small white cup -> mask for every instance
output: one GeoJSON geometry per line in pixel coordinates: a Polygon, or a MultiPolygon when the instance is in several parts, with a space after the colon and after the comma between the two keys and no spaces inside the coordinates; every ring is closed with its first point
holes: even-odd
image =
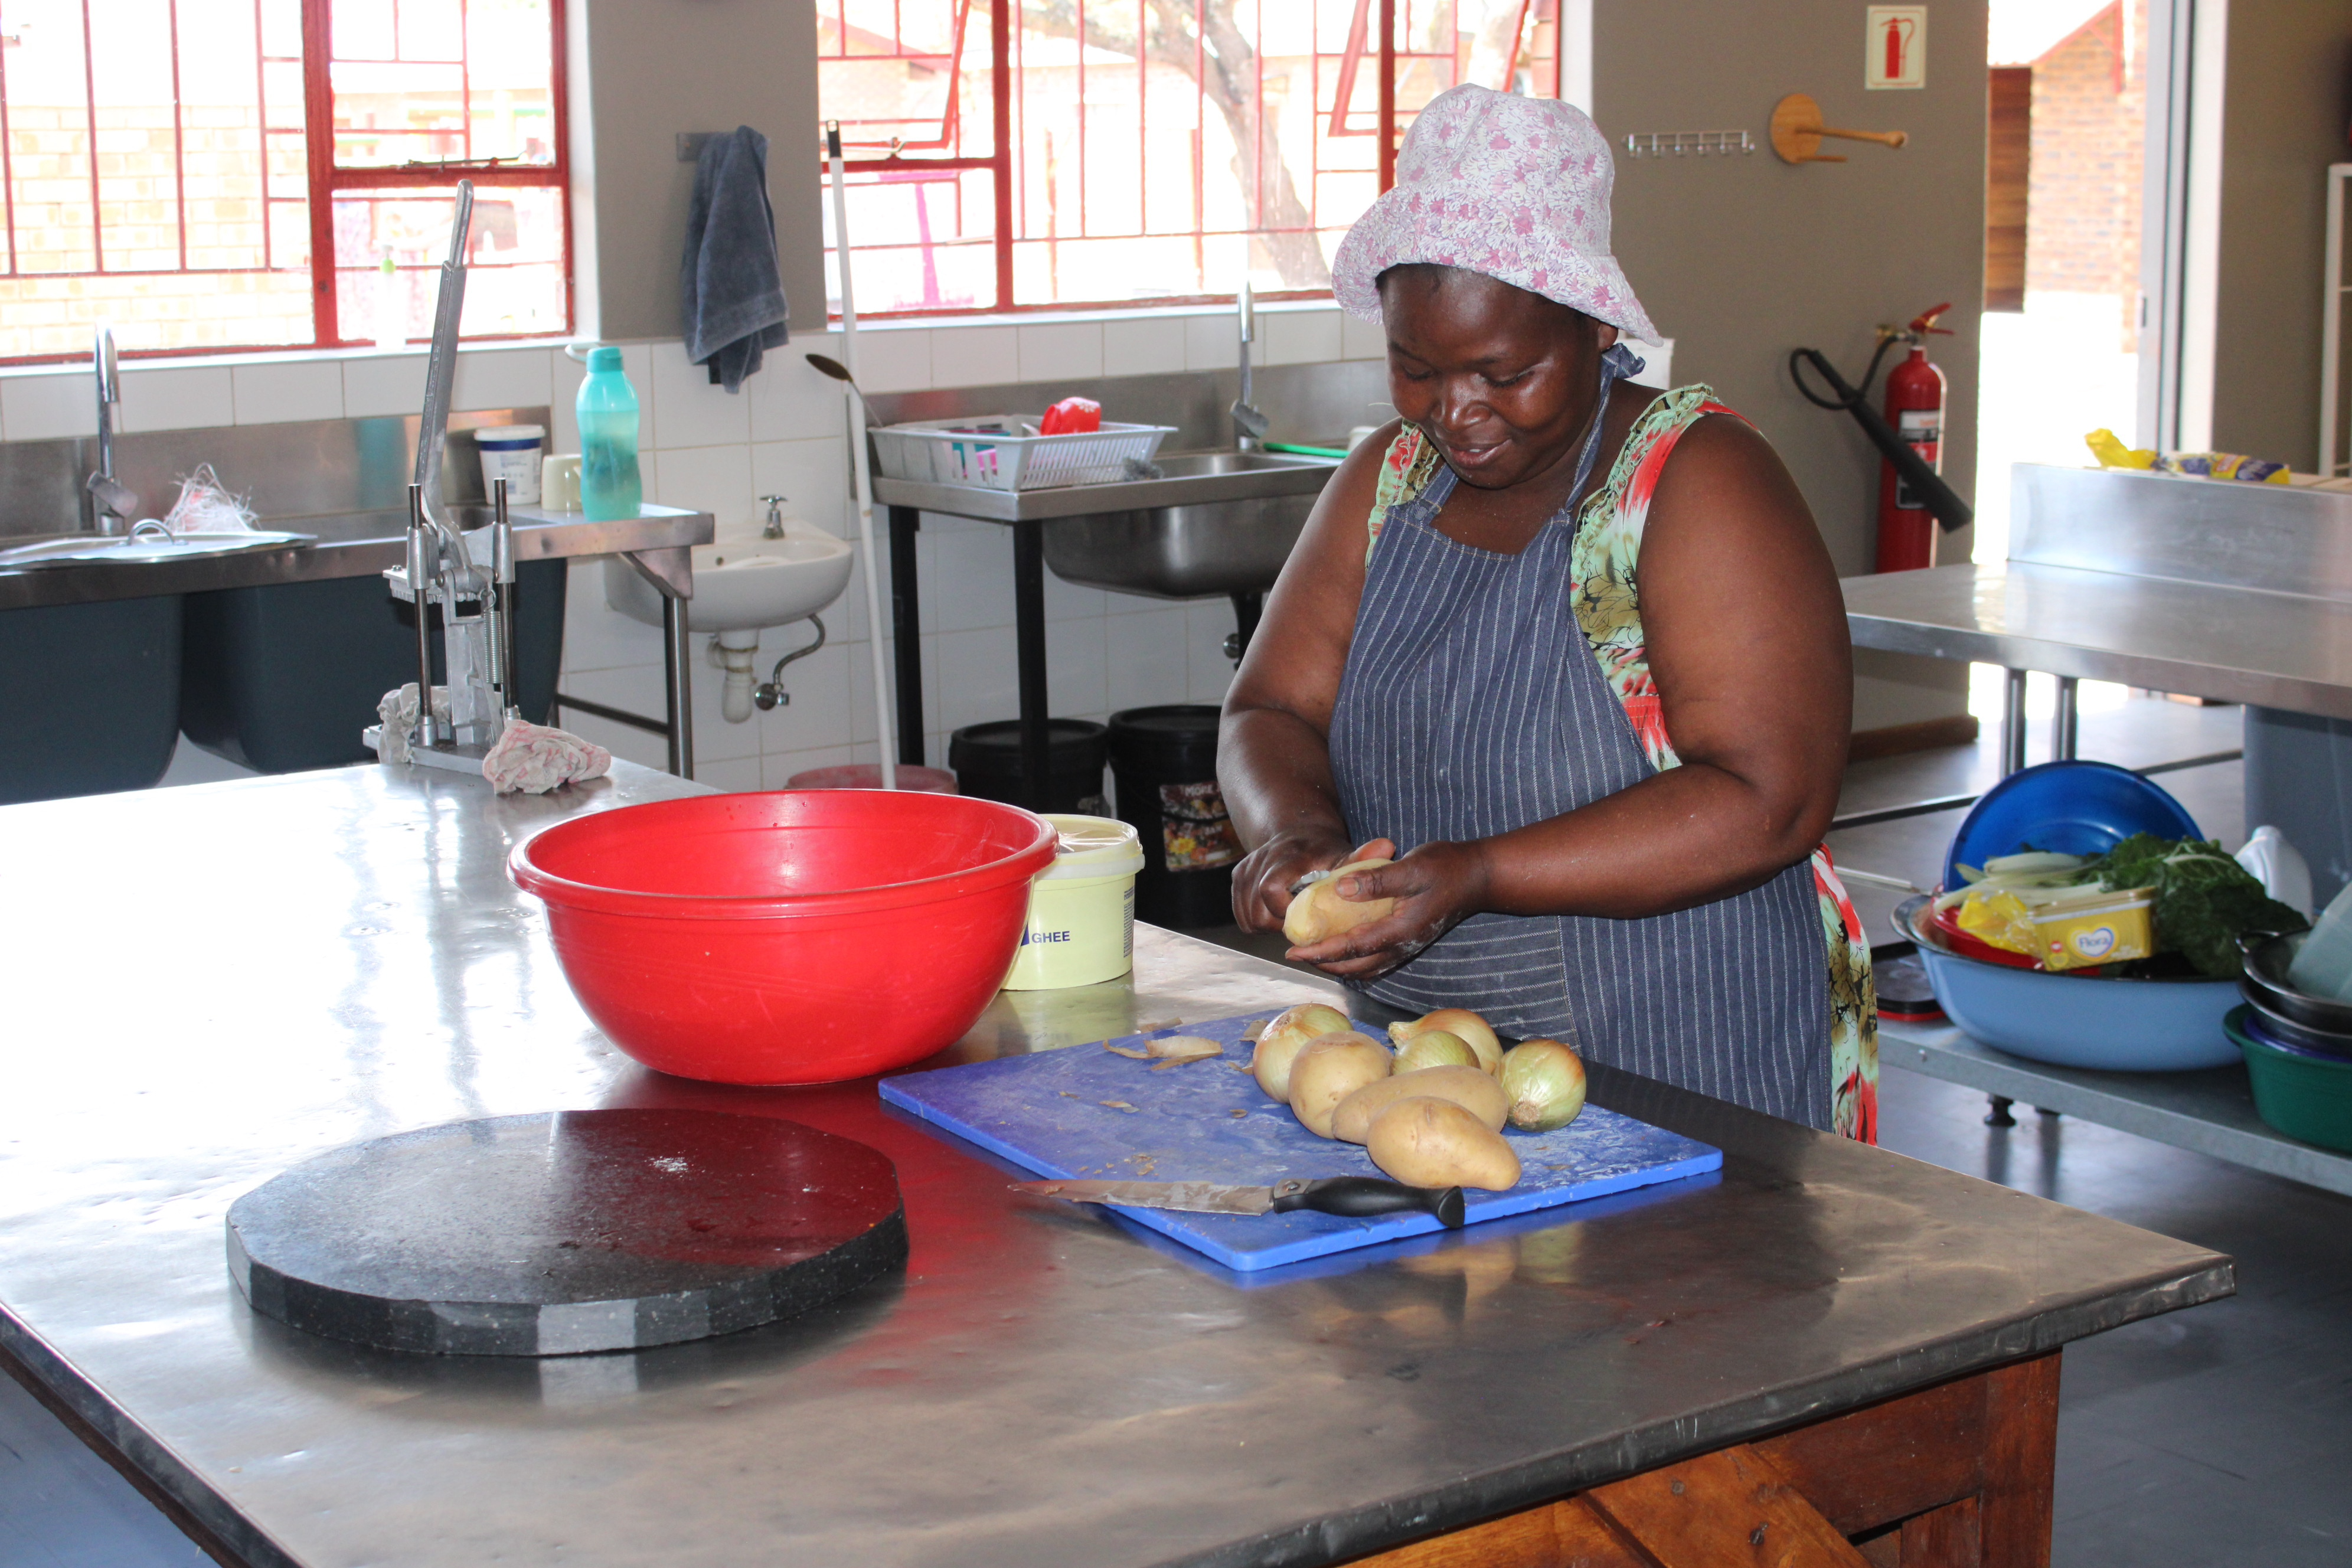
{"type": "Polygon", "coordinates": [[[542,458],[540,466],[541,507],[544,510],[572,511],[581,510],[580,485],[581,456],[577,453],[551,455],[542,458]]]}
{"type": "Polygon", "coordinates": [[[496,482],[502,478],[507,481],[509,505],[538,507],[541,501],[541,461],[546,430],[534,424],[479,428],[474,432],[482,465],[486,493],[494,493],[496,482]]]}

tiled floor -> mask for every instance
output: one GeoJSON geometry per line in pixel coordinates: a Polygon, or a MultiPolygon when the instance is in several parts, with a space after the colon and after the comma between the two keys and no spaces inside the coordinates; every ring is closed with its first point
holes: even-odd
{"type": "MultiPolygon", "coordinates": [[[[2063,1568],[2181,1563],[2298,1568],[2352,1562],[2352,1201],[2074,1121],[2021,1114],[2015,1129],[1985,1128],[1980,1095],[1890,1068],[1882,1086],[1883,1138],[1889,1149],[2233,1254],[2241,1268],[2238,1297],[2098,1337],[2068,1351],[2062,1408],[2055,1563],[2063,1568]]],[[[205,1561],[171,1526],[11,1383],[0,1378],[0,1568],[179,1568],[205,1561]]],[[[2238,712],[2141,700],[2084,718],[2083,753],[2135,766],[2235,747],[2238,712]]],[[[1990,746],[1861,764],[1849,774],[1844,811],[1983,787],[1995,774],[1990,746]]],[[[1832,844],[1843,863],[1928,882],[1958,818],[1948,813],[1839,835],[1832,844]]],[[[2206,830],[2233,847],[2243,837],[2234,763],[2163,776],[2206,830]]],[[[1900,894],[1856,887],[1874,935],[1900,894]]],[[[1226,931],[1234,945],[1267,949],[1226,931]]]]}

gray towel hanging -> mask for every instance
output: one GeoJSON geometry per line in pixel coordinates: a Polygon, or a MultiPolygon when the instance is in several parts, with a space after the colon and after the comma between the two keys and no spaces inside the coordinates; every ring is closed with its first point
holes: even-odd
{"type": "Polygon", "coordinates": [[[788,342],[786,304],[778,268],[773,217],[766,189],[767,138],[746,125],[709,138],[700,150],[688,216],[681,274],[685,345],[690,363],[708,364],[710,381],[738,394],[745,378],[760,370],[765,351],[788,342]]]}

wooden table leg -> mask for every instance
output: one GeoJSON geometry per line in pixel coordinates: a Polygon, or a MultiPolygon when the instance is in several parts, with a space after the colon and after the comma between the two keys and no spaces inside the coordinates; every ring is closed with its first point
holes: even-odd
{"type": "Polygon", "coordinates": [[[1721,1568],[1740,1563],[1790,1568],[2047,1568],[2051,1546],[2060,1357],[2055,1353],[1953,1381],[1749,1444],[1741,1444],[1619,1480],[1566,1499],[1366,1559],[1351,1568],[1721,1568]]]}

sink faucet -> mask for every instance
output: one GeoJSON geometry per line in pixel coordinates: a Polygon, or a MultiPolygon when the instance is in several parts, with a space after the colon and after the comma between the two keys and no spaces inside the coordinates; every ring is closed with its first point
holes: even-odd
{"type": "Polygon", "coordinates": [[[113,409],[120,402],[120,386],[115,343],[110,326],[100,325],[95,331],[93,359],[97,402],[97,467],[85,484],[91,500],[93,531],[112,536],[125,532],[140,501],[138,495],[115,479],[113,458],[113,409]]]}
{"type": "Polygon", "coordinates": [[[1255,317],[1253,295],[1250,282],[1244,278],[1238,297],[1240,395],[1229,409],[1235,426],[1237,448],[1244,452],[1259,450],[1268,429],[1267,417],[1254,405],[1251,348],[1255,333],[1255,317]]]}
{"type": "Polygon", "coordinates": [[[781,494],[769,494],[758,498],[767,505],[767,513],[761,537],[768,540],[780,540],[785,536],[781,509],[782,504],[790,498],[781,494]]]}

